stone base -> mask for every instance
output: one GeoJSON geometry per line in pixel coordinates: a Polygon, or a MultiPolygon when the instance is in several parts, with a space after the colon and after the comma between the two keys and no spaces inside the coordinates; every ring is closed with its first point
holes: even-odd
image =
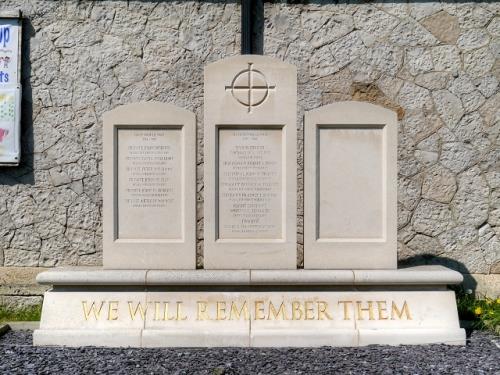
{"type": "Polygon", "coordinates": [[[144,270],[126,271],[88,269],[48,271],[38,276],[39,283],[55,286],[45,296],[40,327],[34,334],[34,345],[153,347],[208,347],[223,346],[258,347],[357,346],[375,344],[391,345],[443,343],[465,345],[465,332],[459,325],[454,292],[447,290],[445,285],[459,283],[463,279],[460,274],[442,267],[433,266],[393,270],[305,270],[283,271],[148,271],[144,270]]]}

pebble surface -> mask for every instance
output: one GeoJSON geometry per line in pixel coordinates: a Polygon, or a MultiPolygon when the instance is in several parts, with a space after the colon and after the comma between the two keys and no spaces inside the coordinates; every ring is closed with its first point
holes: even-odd
{"type": "Polygon", "coordinates": [[[473,332],[469,338],[465,347],[440,345],[391,347],[387,346],[371,346],[359,348],[334,348],[330,347],[310,348],[214,348],[207,349],[187,348],[129,349],[87,347],[77,348],[47,347],[32,347],[32,333],[28,331],[11,331],[0,338],[0,374],[200,374],[220,375],[225,374],[364,374],[370,373],[385,374],[500,374],[500,338],[484,332],[473,332]]]}

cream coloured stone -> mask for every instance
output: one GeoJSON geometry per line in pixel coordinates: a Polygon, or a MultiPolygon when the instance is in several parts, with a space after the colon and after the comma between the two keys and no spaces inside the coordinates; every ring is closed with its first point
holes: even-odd
{"type": "Polygon", "coordinates": [[[250,283],[250,270],[233,270],[229,271],[225,270],[182,270],[177,271],[173,270],[152,270],[147,271],[146,282],[147,285],[245,285],[250,283]]]}
{"type": "Polygon", "coordinates": [[[367,329],[371,330],[410,329],[460,329],[458,315],[454,309],[449,307],[455,305],[455,293],[452,291],[444,290],[442,291],[429,291],[425,293],[418,291],[386,291],[380,294],[373,292],[369,292],[357,295],[348,295],[354,300],[366,301],[367,299],[373,301],[371,308],[369,302],[356,303],[356,306],[352,305],[351,316],[356,318],[356,328],[362,330],[367,329]]]}
{"type": "Polygon", "coordinates": [[[250,347],[317,347],[321,346],[342,347],[354,347],[358,346],[358,332],[353,329],[336,329],[332,330],[324,329],[295,329],[290,328],[286,329],[256,329],[252,331],[250,341],[250,347]]]}
{"type": "Polygon", "coordinates": [[[294,270],[150,270],[110,270],[93,267],[86,267],[51,269],[38,275],[37,282],[43,285],[52,285],[56,287],[75,286],[139,286],[204,286],[279,285],[283,286],[308,285],[341,286],[366,285],[435,285],[458,284],[463,280],[460,273],[439,265],[428,265],[390,270],[372,270],[368,269],[360,270],[316,270],[312,269],[294,270]]]}
{"type": "Polygon", "coordinates": [[[238,331],[232,331],[228,329],[212,331],[208,331],[198,328],[185,330],[170,329],[168,330],[160,330],[150,329],[142,331],[142,347],[247,347],[249,341],[248,332],[242,333],[238,331]]]}
{"type": "Polygon", "coordinates": [[[247,346],[250,330],[249,319],[245,319],[245,303],[249,314],[251,310],[249,305],[250,295],[244,292],[225,292],[221,293],[213,292],[199,292],[184,291],[180,292],[151,292],[147,293],[148,308],[153,310],[145,320],[145,329],[148,346],[247,346]],[[167,308],[164,301],[168,301],[168,308],[167,308]],[[149,331],[155,332],[148,335],[149,331]]]}
{"type": "Polygon", "coordinates": [[[54,330],[38,329],[33,332],[33,345],[38,346],[56,346],[78,347],[87,346],[110,347],[141,347],[141,329],[100,330],[93,329],[85,330],[75,328],[75,329],[54,330]]]}
{"type": "Polygon", "coordinates": [[[36,278],[37,283],[44,285],[101,285],[145,285],[146,281],[146,270],[107,270],[95,267],[76,267],[72,268],[55,268],[38,274],[36,278]]]}
{"type": "Polygon", "coordinates": [[[434,285],[459,284],[463,281],[463,277],[459,272],[440,266],[415,266],[417,267],[404,268],[396,270],[353,270],[354,276],[354,285],[371,285],[375,284],[382,285],[423,285],[421,284],[434,285]]]}
{"type": "Polygon", "coordinates": [[[396,163],[397,131],[396,113],[381,107],[361,102],[340,102],[307,112],[305,116],[305,175],[304,264],[305,268],[367,268],[396,268],[396,240],[397,214],[396,163]]]}
{"type": "Polygon", "coordinates": [[[383,330],[371,330],[359,329],[359,346],[376,345],[415,345],[432,344],[465,345],[466,341],[465,329],[456,328],[451,329],[405,329],[383,330]]]}
{"type": "Polygon", "coordinates": [[[169,104],[149,102],[132,104],[117,108],[104,114],[103,145],[104,180],[103,184],[104,258],[103,262],[105,267],[112,268],[186,269],[195,268],[195,223],[196,163],[195,114],[169,104]]]}
{"type": "Polygon", "coordinates": [[[208,269],[277,268],[295,268],[296,258],[296,68],[274,58],[254,55],[244,55],[229,58],[209,65],[205,68],[204,157],[205,198],[204,213],[204,267],[208,269]]]}
{"type": "Polygon", "coordinates": [[[140,330],[144,328],[144,321],[140,319],[141,311],[137,305],[146,306],[146,293],[139,291],[114,292],[85,290],[87,291],[49,291],[45,293],[40,324],[40,330],[57,330],[78,329],[83,331],[92,330],[140,330]]]}
{"type": "Polygon", "coordinates": [[[352,270],[252,270],[250,274],[250,283],[253,285],[352,285],[354,282],[354,275],[352,270]]]}
{"type": "Polygon", "coordinates": [[[451,15],[444,11],[441,11],[430,16],[421,21],[421,24],[428,30],[437,38],[441,41],[445,43],[451,44],[455,44],[460,33],[460,29],[457,18],[451,15]]]}
{"type": "Polygon", "coordinates": [[[99,291],[49,291],[46,296],[40,329],[34,332],[34,345],[99,346],[199,346],[349,346],[366,345],[368,341],[357,340],[363,335],[374,338],[379,333],[382,338],[371,343],[407,344],[447,342],[464,343],[464,332],[459,327],[453,291],[424,289],[404,290],[393,290],[389,287],[372,289],[368,288],[363,291],[337,291],[325,289],[314,291],[295,290],[265,291],[256,289],[248,291],[229,290],[217,291],[186,290],[170,291],[133,291],[125,289],[111,289],[99,291]],[[459,339],[450,340],[451,336],[459,339]]]}

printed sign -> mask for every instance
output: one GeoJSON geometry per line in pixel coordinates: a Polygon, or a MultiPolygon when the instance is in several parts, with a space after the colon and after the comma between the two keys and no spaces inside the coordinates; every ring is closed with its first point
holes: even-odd
{"type": "Polygon", "coordinates": [[[19,18],[0,18],[0,165],[18,165],[20,160],[20,102],[21,92],[19,68],[21,27],[19,18]]]}
{"type": "Polygon", "coordinates": [[[18,69],[19,43],[19,21],[16,19],[7,19],[1,20],[0,18],[0,86],[4,86],[10,84],[16,84],[19,82],[18,69]]]}
{"type": "Polygon", "coordinates": [[[19,129],[20,117],[19,113],[20,105],[20,90],[16,87],[8,89],[2,87],[0,90],[0,164],[18,164],[19,162],[20,151],[19,142],[19,129]]]}

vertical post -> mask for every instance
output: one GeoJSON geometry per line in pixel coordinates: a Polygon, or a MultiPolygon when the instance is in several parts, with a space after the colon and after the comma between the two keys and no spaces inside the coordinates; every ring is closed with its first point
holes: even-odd
{"type": "Polygon", "coordinates": [[[253,54],[252,43],[252,26],[253,22],[252,17],[253,0],[241,0],[241,54],[253,54]]]}

